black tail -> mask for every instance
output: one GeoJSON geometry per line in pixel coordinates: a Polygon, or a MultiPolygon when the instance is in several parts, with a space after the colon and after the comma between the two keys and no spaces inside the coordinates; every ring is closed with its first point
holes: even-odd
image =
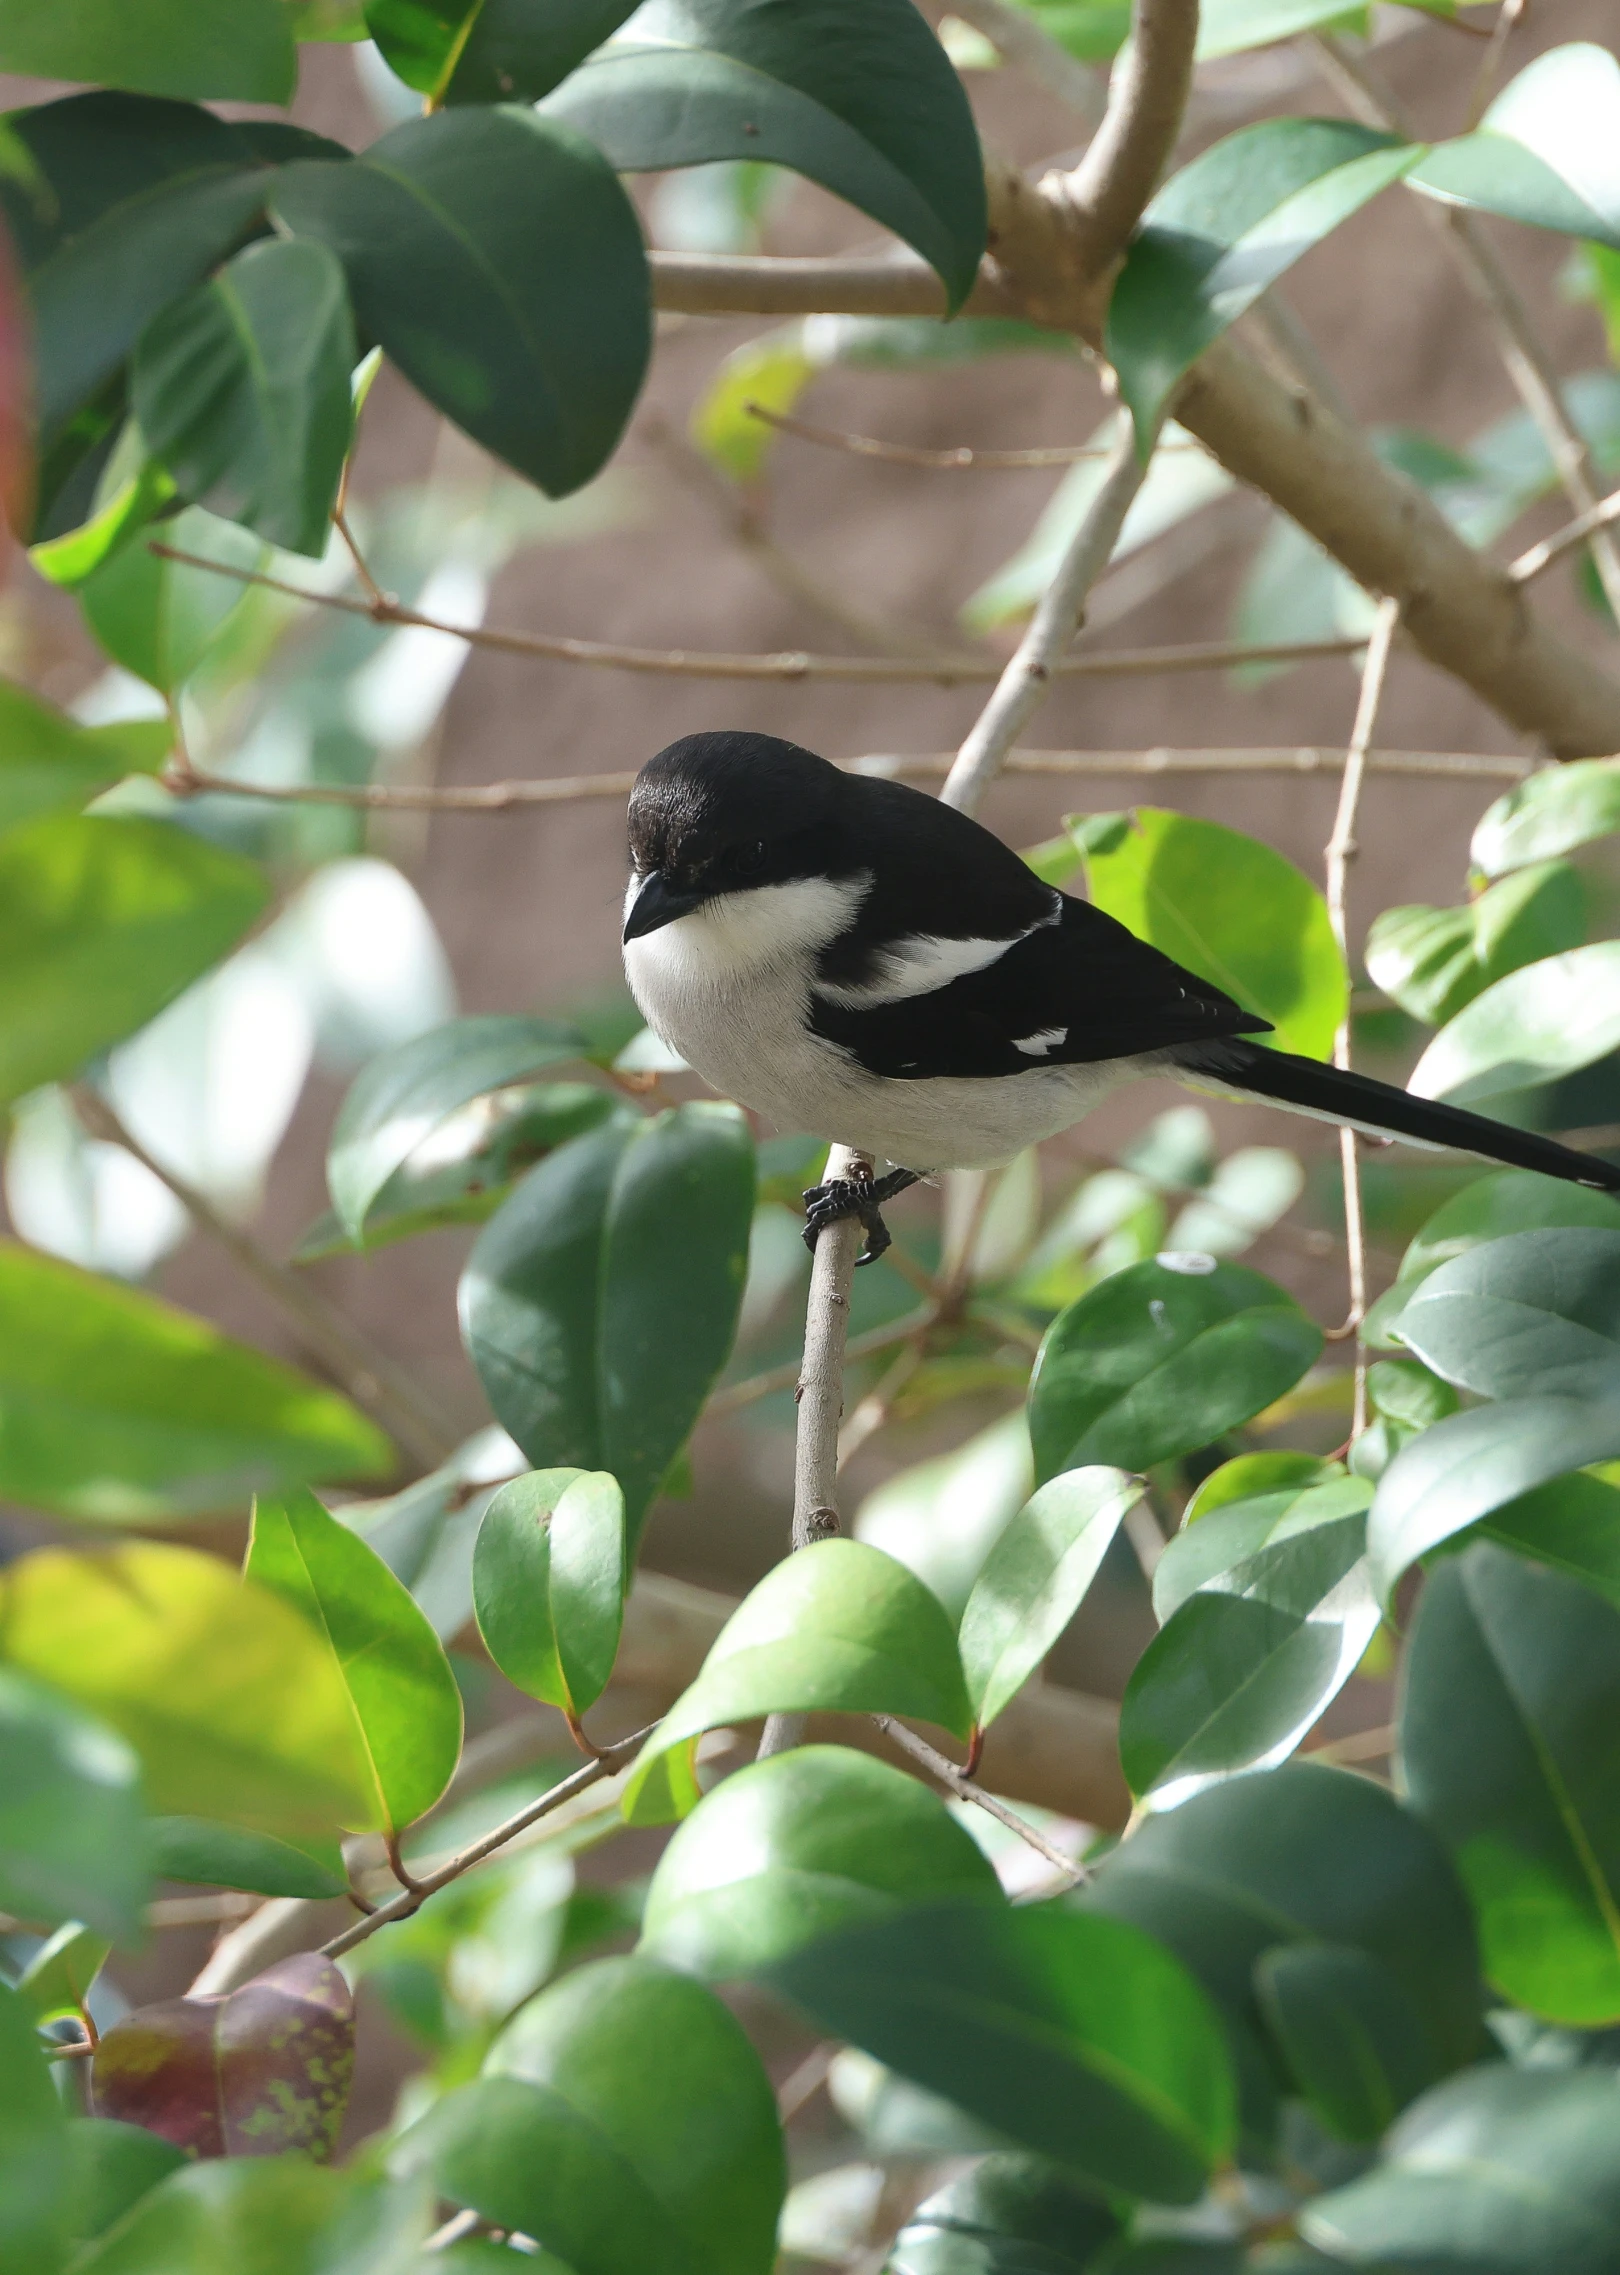
{"type": "Polygon", "coordinates": [[[1227,1088],[1373,1133],[1455,1150],[1606,1191],[1620,1193],[1620,1168],[1547,1139],[1456,1107],[1426,1099],[1368,1077],[1233,1037],[1179,1049],[1173,1054],[1177,1066],[1227,1088]]]}

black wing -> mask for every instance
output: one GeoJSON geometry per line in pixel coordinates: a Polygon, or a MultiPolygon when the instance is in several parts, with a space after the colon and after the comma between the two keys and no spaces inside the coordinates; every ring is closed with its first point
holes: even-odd
{"type": "Polygon", "coordinates": [[[819,994],[812,998],[811,1026],[818,1035],[849,1050],[866,1072],[898,1079],[1012,1076],[1045,1065],[1102,1061],[1223,1037],[1271,1031],[1270,1025],[1091,905],[1060,895],[1058,920],[1039,924],[986,966],[925,994],[853,1007],[819,994]]]}

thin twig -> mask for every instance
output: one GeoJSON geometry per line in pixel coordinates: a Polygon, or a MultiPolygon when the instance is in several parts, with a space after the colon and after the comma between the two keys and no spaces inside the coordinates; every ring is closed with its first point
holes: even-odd
{"type": "MultiPolygon", "coordinates": [[[[802,441],[854,455],[926,470],[1008,471],[1055,467],[1108,456],[1111,445],[1093,443],[1020,449],[987,449],[968,445],[937,449],[921,448],[822,426],[771,409],[753,400],[743,406],[749,415],[802,441]]],[[[1163,448],[1188,451],[1197,447],[1189,441],[1173,440],[1163,448]]]]}
{"type": "MultiPolygon", "coordinates": [[[[1348,870],[1358,851],[1355,831],[1368,751],[1377,718],[1400,611],[1399,601],[1387,598],[1380,603],[1370,637],[1335,820],[1325,849],[1326,895],[1330,923],[1347,964],[1349,955],[1347,913],[1348,870]]],[[[1351,1438],[1360,1436],[1367,1424],[1367,1356],[1361,1329],[1366,1314],[1366,1258],[1357,1133],[1347,1125],[1340,1130],[1348,1266],[1349,1310],[1342,1334],[1355,1332],[1356,1357],[1351,1438]]],[[[1334,1064],[1348,1070],[1351,1059],[1351,1030],[1348,1012],[1335,1037],[1334,1064]]]]}
{"type": "Polygon", "coordinates": [[[351,1398],[381,1424],[413,1460],[435,1469],[455,1450],[456,1435],[432,1417],[420,1387],[308,1282],[271,1257],[247,1231],[224,1216],[204,1194],[157,1159],[129,1132],[113,1108],[96,1092],[82,1085],[72,1093],[77,1112],[91,1135],[123,1149],[173,1194],[201,1232],[223,1248],[289,1319],[306,1348],[326,1365],[351,1398]]]}
{"type": "Polygon", "coordinates": [[[333,508],[332,520],[345,546],[356,574],[368,601],[374,609],[387,610],[391,599],[378,584],[351,529],[342,499],[333,508]]]}
{"type": "Polygon", "coordinates": [[[1038,605],[1022,640],[965,741],[940,793],[943,803],[969,814],[975,813],[1018,733],[1046,695],[1057,659],[1067,650],[1082,620],[1086,597],[1112,553],[1128,510],[1147,471],[1137,452],[1132,420],[1122,409],[1104,479],[1038,605]]]}
{"type": "Polygon", "coordinates": [[[1509,565],[1507,573],[1515,582],[1525,583],[1538,576],[1558,559],[1584,541],[1596,530],[1620,519],[1620,490],[1611,493],[1546,539],[1529,548],[1509,565]]]}
{"type": "Polygon", "coordinates": [[[922,1764],[957,1797],[981,1808],[1030,1845],[1062,1874],[1067,1885],[1083,1882],[1089,1877],[1085,1867],[1062,1853],[1040,1831],[994,1795],[986,1791],[934,1747],[892,1716],[876,1715],[871,1719],[894,1743],[922,1764]]]}
{"type": "Polygon", "coordinates": [[[1487,45],[1477,68],[1468,104],[1466,126],[1471,133],[1477,127],[1490,102],[1501,67],[1508,41],[1524,15],[1527,0],[1501,0],[1495,19],[1487,34],[1487,45]]]}
{"type": "Polygon", "coordinates": [[[338,1958],[393,1921],[411,1916],[431,1896],[585,1790],[626,1766],[657,1724],[652,1724],[602,1751],[599,1756],[453,1856],[365,1918],[321,1946],[323,1956],[338,1958]]]}
{"type": "Polygon", "coordinates": [[[481,2224],[481,2215],[475,2210],[469,2208],[458,2211],[451,2216],[422,2243],[421,2248],[424,2253],[438,2253],[448,2250],[451,2245],[473,2234],[481,2224]]]}

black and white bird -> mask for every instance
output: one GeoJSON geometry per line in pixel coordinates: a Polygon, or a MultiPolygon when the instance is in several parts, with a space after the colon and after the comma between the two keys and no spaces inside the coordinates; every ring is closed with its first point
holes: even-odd
{"type": "Polygon", "coordinates": [[[1016,854],[972,819],[899,782],[848,774],[793,743],[743,731],[685,736],[650,760],[636,780],[629,807],[630,880],[622,941],[630,987],[649,1025],[716,1089],[785,1129],[824,1137],[896,1166],[871,1184],[818,1187],[807,1197],[807,1239],[839,1216],[860,1215],[867,1227],[866,1260],[888,1245],[880,1204],[929,1171],[994,1165],[1071,1125],[1128,1078],[1157,1073],[1421,1145],[1447,1148],[1617,1192],[1620,1170],[1546,1139],[1254,1041],[1270,1024],[1136,936],[1110,916],[1043,883],[1016,854]]]}

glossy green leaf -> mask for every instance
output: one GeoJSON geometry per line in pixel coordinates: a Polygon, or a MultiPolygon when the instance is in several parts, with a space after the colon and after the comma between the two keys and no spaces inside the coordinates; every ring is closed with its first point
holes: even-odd
{"type": "Polygon", "coordinates": [[[256,866],[189,833],[154,821],[70,814],[45,815],[0,835],[0,1099],[11,1100],[44,1083],[71,1076],[93,1055],[145,1023],[235,945],[266,904],[268,886],[256,866]]]}
{"type": "Polygon", "coordinates": [[[136,2008],[103,2033],[92,2063],[94,2100],[98,2114],[139,2124],[197,2157],[270,2156],[295,2151],[320,2160],[330,2155],[342,2122],[354,2064],[354,2009],[350,1988],[335,1963],[314,1952],[281,1959],[223,1997],[183,1997],[136,2008]]]}
{"type": "Polygon", "coordinates": [[[443,103],[533,101],[550,92],[633,13],[637,0],[367,0],[366,27],[393,71],[410,87],[443,103]]]}
{"type": "Polygon", "coordinates": [[[334,2223],[341,2217],[352,2186],[347,2175],[321,2169],[303,2157],[249,2155],[187,2163],[159,2183],[73,2265],[73,2275],[218,2275],[227,2267],[233,2275],[348,2275],[334,2266],[328,2247],[334,2223]]]}
{"type": "Polygon", "coordinates": [[[545,115],[565,120],[595,141],[619,170],[661,169],[736,158],[787,165],[835,193],[912,245],[939,272],[952,309],[968,296],[984,249],[987,223],[982,156],[964,90],[930,29],[908,0],[659,0],[641,12],[632,33],[583,66],[544,106],[545,115]]]}
{"type": "Polygon", "coordinates": [[[151,1828],[157,1876],[196,1884],[251,1891],[274,1897],[320,1898],[344,1895],[349,1883],[336,1833],[324,1841],[308,1838],[297,1844],[264,1833],[190,1816],[169,1815],[152,1819],[151,1828]]]}
{"type": "Polygon", "coordinates": [[[350,377],[358,357],[343,271],[331,250],[316,241],[274,239],[246,247],[197,290],[160,313],[140,339],[131,374],[131,405],[147,444],[182,496],[249,528],[269,542],[319,559],[331,535],[330,517],[354,425],[350,377]]]}
{"type": "Polygon", "coordinates": [[[1413,186],[1447,203],[1489,211],[1532,226],[1620,248],[1620,61],[1605,47],[1579,42],[1552,49],[1535,58],[1491,104],[1477,130],[1429,150],[1410,177],[1413,186]]]}
{"type": "Polygon", "coordinates": [[[1403,1258],[1396,1283],[1376,1305],[1376,1338],[1385,1342],[1406,1301],[1439,1265],[1485,1242],[1539,1227],[1588,1226],[1620,1231],[1620,1200],[1602,1192],[1525,1171],[1503,1170],[1481,1176],[1442,1205],[1411,1242],[1403,1258]]]}
{"type": "MultiPolygon", "coordinates": [[[[93,636],[112,659],[168,696],[183,686],[241,611],[248,588],[232,574],[176,562],[153,553],[145,540],[129,544],[106,560],[78,586],[78,599],[93,636]]],[[[163,525],[160,541],[176,549],[244,572],[262,570],[268,557],[262,544],[250,533],[195,506],[163,525]]]]}
{"type": "Polygon", "coordinates": [[[1121,2233],[1120,2216],[1104,2202],[1076,2187],[1057,2167],[1039,2158],[1000,2152],[984,2158],[926,2198],[900,2231],[886,2265],[886,2275],[1080,2275],[1097,2264],[1094,2254],[1121,2233]]]}
{"type": "Polygon", "coordinates": [[[73,2119],[68,2125],[69,2197],[75,2242],[94,2241],[186,2160],[180,2150],[144,2128],[105,2118],[73,2119]]]}
{"type": "Polygon", "coordinates": [[[98,480],[86,522],[29,547],[29,561],[42,577],[66,590],[77,590],[107,561],[126,547],[177,499],[174,481],[150,455],[134,423],[128,420],[98,480]]]}
{"type": "Polygon", "coordinates": [[[1375,919],[1366,943],[1366,965],[1372,981],[1415,1017],[1431,1024],[1443,1024],[1491,984],[1526,965],[1580,946],[1584,938],[1584,895],[1578,873],[1565,862],[1552,861],[1531,865],[1493,885],[1476,900],[1461,908],[1404,907],[1385,910],[1375,919]]]}
{"type": "Polygon", "coordinates": [[[529,1473],[500,1488],[481,1519],[473,1560],[472,1585],[479,1630],[492,1660],[517,1688],[577,1719],[605,1690],[617,1655],[628,1579],[623,1494],[610,1474],[562,1468],[529,1473]]]}
{"type": "Polygon", "coordinates": [[[1531,775],[1488,807],[1475,829],[1470,848],[1471,866],[1484,875],[1493,878],[1565,854],[1620,829],[1620,759],[1593,759],[1552,766],[1531,775]]]}
{"type": "Polygon", "coordinates": [[[1620,1230],[1563,1228],[1526,1231],[1484,1244],[1438,1267],[1414,1293],[1399,1315],[1403,1343],[1445,1380],[1489,1399],[1620,1394],[1620,1230]]]}
{"type": "Polygon", "coordinates": [[[652,1497],[687,1438],[730,1351],[746,1272],[754,1186],[753,1147],[745,1119],[733,1107],[694,1103],[633,1127],[609,1123],[561,1148],[534,1169],[479,1237],[462,1278],[459,1297],[464,1342],[497,1417],[536,1467],[574,1466],[610,1471],[624,1489],[631,1554],[652,1497]]]}
{"type": "Polygon", "coordinates": [[[17,1980],[15,1988],[38,2025],[82,2012],[91,1987],[111,1949],[111,1940],[76,1921],[68,1921],[41,1945],[17,1980]]]}
{"type": "Polygon", "coordinates": [[[975,1582],[959,1623],[958,1641],[976,1723],[983,1727],[996,1717],[1034,1671],[1072,1619],[1091,1584],[1125,1514],[1140,1497],[1143,1487],[1114,1468],[1072,1470],[1051,1479],[1022,1507],[996,1541],[975,1582]]]}
{"type": "Polygon", "coordinates": [[[831,1539],[814,1543],[771,1569],[726,1622],[697,1677],[666,1715],[640,1757],[625,1797],[628,1808],[658,1757],[709,1728],[779,1712],[880,1712],[932,1722],[965,1738],[972,1718],[954,1633],[937,1597],[896,1560],[858,1541],[831,1539]]]}
{"type": "Polygon", "coordinates": [[[279,0],[145,0],[137,7],[124,0],[50,0],[44,6],[13,2],[0,16],[0,69],[31,76],[99,84],[150,95],[287,104],[296,84],[296,57],[286,11],[279,0]]]}
{"type": "Polygon", "coordinates": [[[268,1591],[245,1584],[219,1559],[185,1548],[148,1541],[87,1554],[41,1549],[9,1565],[0,1584],[0,1654],[13,1669],[51,1684],[117,1730],[140,1758],[147,1797],[155,1811],[204,1816],[293,1840],[369,1820],[370,1784],[346,1695],[328,1652],[304,1619],[268,1591]]]}
{"type": "Polygon", "coordinates": [[[397,1833],[423,1815],[443,1793],[460,1757],[463,1720],[460,1692],[440,1641],[409,1592],[367,1542],[330,1515],[311,1492],[256,1501],[245,1578],[281,1597],[304,1616],[324,1645],[349,1702],[372,1788],[370,1815],[350,1825],[397,1833]]]}
{"type": "Polygon", "coordinates": [[[38,2044],[29,2010],[16,1992],[0,1984],[0,2275],[54,2275],[62,2260],[71,2207],[65,2197],[70,2165],[65,2115],[38,2044]]]}
{"type": "Polygon", "coordinates": [[[578,490],[611,456],[642,383],[650,348],[650,306],[645,255],[634,210],[608,163],[580,135],[512,104],[435,114],[394,128],[352,163],[298,164],[283,171],[272,194],[274,215],[296,237],[321,238],[343,261],[358,323],[427,398],[483,446],[556,497],[578,490]]]}
{"type": "Polygon", "coordinates": [[[1105,2189],[1177,2203],[1198,2196],[1210,2167],[1231,2145],[1234,2122],[1232,2079],[1219,2019],[1195,1981],[1163,1947],[1125,1923],[1047,1905],[1016,1908],[964,1905],[932,1907],[828,1936],[766,1969],[765,1980],[810,2014],[825,2032],[847,2039],[1005,2135],[1105,2189]]]}
{"type": "Polygon", "coordinates": [[[1488,1978],[1507,1999],[1553,2021],[1588,2026],[1620,2019],[1620,1702],[1620,1611],[1564,1576],[1540,1570],[1485,1542],[1438,1566],[1425,1587],[1406,1660],[1400,1727],[1401,1768],[1411,1801],[1448,1842],[1474,1902],[1488,1978]]]}
{"type": "Polygon", "coordinates": [[[1265,1955],[1256,1966],[1256,1988],[1268,2026],[1301,2090],[1322,2122],[1338,2137],[1354,2142],[1375,2141],[1431,2080],[1432,2072],[1419,2021],[1393,1977],[1381,1963],[1356,1946],[1328,1943],[1282,1945],[1265,1955]]]}
{"type": "Polygon", "coordinates": [[[335,1211],[351,1238],[360,1238],[368,1213],[390,1178],[462,1108],[478,1098],[515,1083],[545,1067],[584,1054],[584,1037],[560,1022],[514,1015],[493,1014],[455,1020],[379,1054],[358,1075],[339,1109],[328,1154],[327,1177],[335,1211]]]}
{"type": "Polygon", "coordinates": [[[1620,1474],[1611,1463],[1595,1474],[1583,1470],[1561,1476],[1494,1510],[1480,1528],[1487,1538],[1584,1583],[1620,1608],[1620,1474]]]}
{"type": "Polygon", "coordinates": [[[1408,1088],[1418,1096],[1471,1105],[1576,1071],[1620,1048],[1620,941],[1605,940],[1543,959],[1494,983],[1465,1007],[1432,1041],[1409,1078],[1408,1088]]]}
{"type": "Polygon", "coordinates": [[[777,1754],[725,1778],[681,1825],[664,1851],[648,1891],[641,1946],[654,1957],[715,1980],[754,1971],[839,1928],[887,1917],[927,1899],[1002,1901],[997,1875],[978,1846],[937,1797],[916,1779],[872,1757],[838,1746],[814,1745],[777,1754]]]}
{"type": "Polygon", "coordinates": [[[1133,1471],[1211,1443],[1270,1404],[1303,1376],[1321,1349],[1321,1332],[1277,1285],[1245,1267],[1197,1259],[1207,1270],[1155,1260],[1115,1274],[1058,1316],[1043,1344],[1031,1386],[1029,1420],[1038,1477],[1043,1481],[1065,1470],[1101,1462],[1133,1471]]]}
{"type": "Polygon", "coordinates": [[[0,1490],[24,1504],[98,1524],[139,1524],[244,1510],[254,1491],[383,1474],[393,1465],[388,1441],[339,1394],[154,1298],[18,1245],[0,1241],[0,1490]]]}
{"type": "Polygon", "coordinates": [[[1348,976],[1320,893],[1296,867],[1267,845],[1215,823],[1159,809],[1136,807],[1120,830],[1086,844],[1086,864],[1091,900],[1137,934],[1274,1023],[1276,1047],[1326,1059],[1348,1008],[1348,976]]]}
{"type": "Polygon", "coordinates": [[[533,2237],[583,2275],[769,2275],[786,2174],[774,2099],[760,2060],[729,2011],[695,1979],[636,1957],[587,1964],[533,1999],[495,2043],[483,2081],[444,2098],[401,2142],[401,2158],[427,2164],[444,2196],[533,2237]]]}
{"type": "Polygon", "coordinates": [[[167,722],[133,721],[95,728],[81,726],[15,683],[0,679],[0,831],[49,812],[80,807],[130,773],[156,773],[168,755],[172,735],[167,722]]]}
{"type": "Polygon", "coordinates": [[[1345,1474],[1341,1464],[1332,1459],[1287,1449],[1240,1455],[1223,1462],[1200,1482],[1184,1510],[1183,1524],[1186,1528],[1232,1503],[1275,1494],[1293,1494],[1318,1485],[1335,1482],[1345,1474]]]}
{"type": "Polygon", "coordinates": [[[1261,1455],[1242,1457],[1225,1468],[1254,1465],[1257,1490],[1201,1506],[1202,1491],[1188,1509],[1182,1529],[1171,1538],[1157,1564],[1152,1579],[1153,1607],[1162,1627],[1195,1591],[1257,1555],[1270,1544],[1366,1511],[1372,1499],[1372,1484],[1310,1457],[1261,1455]],[[1269,1474],[1258,1465],[1283,1462],[1303,1464],[1297,1471],[1269,1474]]]}
{"type": "Polygon", "coordinates": [[[1198,356],[1301,256],[1412,167],[1422,147],[1347,120],[1273,118],[1239,130],[1190,161],[1150,202],[1114,289],[1107,320],[1106,349],[1132,413],[1144,458],[1177,382],[1198,356]]]}
{"type": "Polygon", "coordinates": [[[149,1844],[142,1806],[139,1763],[121,1737],[62,1698],[9,1669],[0,1668],[0,1906],[18,1918],[45,1923],[82,1922],[111,1941],[133,1942],[138,1934],[151,1876],[149,1844]]]}
{"type": "Polygon", "coordinates": [[[1387,2141],[1382,2162],[1364,2177],[1306,2204],[1300,2218],[1301,2233],[1339,2265],[1457,2270],[1457,2275],[1605,2275],[1620,2259],[1620,2156],[1613,2120],[1613,2079],[1590,2070],[1559,2075],[1492,2064],[1445,2082],[1410,2110],[1387,2141]]]}
{"type": "Polygon", "coordinates": [[[1295,1748],[1353,1674],[1379,1624],[1379,1608],[1364,1562],[1366,1515],[1357,1511],[1273,1535],[1266,1545],[1201,1583],[1177,1608],[1132,1671],[1121,1706],[1120,1755],[1132,1792],[1167,1808],[1220,1778],[1281,1762],[1295,1748]]]}

